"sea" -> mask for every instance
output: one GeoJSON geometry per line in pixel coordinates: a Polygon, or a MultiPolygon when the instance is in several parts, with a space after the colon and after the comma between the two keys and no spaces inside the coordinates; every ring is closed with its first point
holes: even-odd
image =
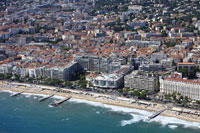
{"type": "Polygon", "coordinates": [[[154,112],[150,112],[142,110],[113,106],[95,102],[88,101],[84,100],[72,99],[56,107],[49,106],[49,104],[63,98],[59,96],[55,96],[52,98],[42,102],[38,102],[39,98],[40,98],[46,95],[38,95],[28,94],[28,93],[14,97],[10,97],[11,91],[0,91],[0,133],[200,133],[200,123],[186,121],[175,118],[169,117],[159,116],[152,120],[147,122],[146,123],[145,119],[154,112]]]}

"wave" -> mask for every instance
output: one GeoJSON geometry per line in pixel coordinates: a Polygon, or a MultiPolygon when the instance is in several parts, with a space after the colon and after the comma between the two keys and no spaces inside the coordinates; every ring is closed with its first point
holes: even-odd
{"type": "Polygon", "coordinates": [[[183,120],[173,117],[159,116],[155,118],[150,121],[158,122],[165,126],[168,125],[172,124],[175,125],[173,124],[179,125],[183,125],[184,128],[190,128],[188,127],[196,128],[200,128],[200,123],[196,122],[192,122],[184,120],[183,120]]]}
{"type": "Polygon", "coordinates": [[[96,114],[100,114],[100,111],[96,111],[96,114]]]}
{"type": "Polygon", "coordinates": [[[53,98],[58,99],[64,99],[66,97],[54,95],[53,98]]]}
{"type": "Polygon", "coordinates": [[[175,125],[168,125],[168,127],[172,129],[175,129],[179,126],[175,125]]]}
{"type": "Polygon", "coordinates": [[[70,118],[65,118],[60,121],[68,121],[69,119],[70,118]]]}
{"type": "Polygon", "coordinates": [[[31,96],[35,96],[44,97],[49,95],[41,94],[29,93],[22,93],[22,95],[31,96]]]}
{"type": "Polygon", "coordinates": [[[111,111],[118,112],[123,112],[131,115],[132,117],[132,119],[128,120],[122,120],[121,122],[121,126],[124,126],[136,123],[141,121],[149,123],[154,122],[159,123],[164,126],[167,126],[167,124],[169,128],[174,129],[180,125],[181,125],[186,128],[200,128],[200,123],[196,122],[192,122],[184,120],[178,119],[178,118],[163,116],[159,116],[149,121],[145,121],[146,118],[154,113],[155,112],[151,112],[143,110],[131,108],[115,106],[113,105],[109,105],[97,102],[90,101],[77,99],[70,99],[71,102],[78,103],[85,103],[93,106],[107,108],[111,110],[111,111]]]}
{"type": "Polygon", "coordinates": [[[4,92],[14,94],[15,92],[14,91],[6,90],[1,90],[1,92],[4,92]]]}
{"type": "MultiPolygon", "coordinates": [[[[125,113],[126,113],[132,116],[132,119],[128,120],[122,120],[121,122],[121,126],[124,126],[136,123],[141,121],[146,122],[145,119],[149,116],[153,114],[153,112],[151,112],[143,110],[131,108],[117,106],[113,105],[109,105],[98,102],[91,101],[79,99],[75,99],[71,98],[69,101],[69,102],[78,103],[83,103],[98,107],[100,107],[110,109],[110,111],[125,113]]],[[[178,118],[163,116],[159,116],[155,118],[147,122],[147,123],[154,122],[159,123],[164,126],[168,126],[169,128],[174,129],[181,125],[185,128],[200,128],[200,123],[196,122],[192,122],[184,120],[178,119],[178,118]]],[[[27,95],[42,96],[46,96],[48,95],[41,94],[23,93],[23,94],[27,95]]],[[[63,99],[64,97],[55,95],[53,98],[58,99],[63,99]]],[[[9,90],[3,90],[3,92],[14,93],[16,93],[9,90]]],[[[49,107],[52,107],[50,104],[49,107]]]]}
{"type": "Polygon", "coordinates": [[[132,114],[132,116],[133,118],[129,120],[122,120],[121,122],[121,126],[125,126],[128,125],[139,122],[140,121],[144,119],[142,115],[136,115],[132,114]]]}
{"type": "Polygon", "coordinates": [[[48,105],[48,107],[53,108],[53,106],[52,105],[48,105]]]}

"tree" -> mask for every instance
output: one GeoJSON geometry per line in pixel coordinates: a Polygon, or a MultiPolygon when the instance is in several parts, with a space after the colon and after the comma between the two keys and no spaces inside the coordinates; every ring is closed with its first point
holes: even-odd
{"type": "Polygon", "coordinates": [[[61,47],[63,51],[64,50],[68,51],[72,48],[68,47],[61,47]]]}
{"type": "Polygon", "coordinates": [[[178,72],[181,72],[183,75],[183,77],[187,77],[188,75],[188,69],[186,68],[180,68],[178,72]]]}
{"type": "Polygon", "coordinates": [[[49,85],[53,85],[57,86],[62,84],[64,82],[58,79],[47,79],[45,83],[49,85]]]}
{"type": "Polygon", "coordinates": [[[176,93],[174,93],[172,95],[174,101],[176,98],[176,93]]]}
{"type": "Polygon", "coordinates": [[[200,100],[197,100],[196,103],[200,105],[200,100]]]}
{"type": "Polygon", "coordinates": [[[118,90],[119,93],[123,93],[123,90],[121,89],[118,90]]]}
{"type": "Polygon", "coordinates": [[[14,76],[15,80],[19,81],[20,80],[20,76],[16,74],[14,76]]]}
{"type": "Polygon", "coordinates": [[[5,75],[5,79],[9,79],[13,76],[11,75],[13,74],[9,73],[5,75]]]}
{"type": "Polygon", "coordinates": [[[145,91],[142,91],[140,95],[140,98],[145,99],[146,98],[146,94],[145,91]]]}
{"type": "Polygon", "coordinates": [[[67,80],[65,83],[66,88],[67,87],[71,87],[72,85],[72,83],[71,82],[67,80]]]}
{"type": "Polygon", "coordinates": [[[187,96],[186,96],[184,97],[185,101],[187,101],[188,103],[189,99],[187,96]]]}
{"type": "Polygon", "coordinates": [[[81,83],[80,86],[82,89],[86,89],[87,85],[87,82],[85,81],[81,83]]]}
{"type": "Polygon", "coordinates": [[[171,100],[172,95],[170,93],[166,95],[165,98],[169,100],[171,100]]]}
{"type": "Polygon", "coordinates": [[[80,81],[79,79],[78,83],[82,89],[86,89],[87,85],[87,81],[86,80],[85,75],[80,75],[80,81]]]}
{"type": "Polygon", "coordinates": [[[166,31],[162,31],[162,37],[167,37],[167,35],[166,31]]]}
{"type": "Polygon", "coordinates": [[[123,95],[127,95],[130,89],[131,88],[126,87],[124,88],[123,89],[123,95]]]}
{"type": "Polygon", "coordinates": [[[137,90],[136,89],[133,93],[135,97],[136,96],[139,97],[140,95],[139,91],[137,90]]]}

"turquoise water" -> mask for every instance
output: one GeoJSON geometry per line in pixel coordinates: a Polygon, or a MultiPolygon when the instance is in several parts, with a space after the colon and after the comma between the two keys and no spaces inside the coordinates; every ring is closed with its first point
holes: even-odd
{"type": "Polygon", "coordinates": [[[143,118],[151,113],[144,111],[105,105],[98,103],[76,100],[73,99],[57,107],[51,107],[47,105],[52,102],[58,99],[50,99],[46,101],[38,103],[39,96],[27,95],[22,95],[15,97],[10,97],[10,93],[0,92],[0,133],[64,133],[62,132],[69,133],[180,133],[200,133],[200,128],[191,127],[192,125],[199,126],[199,123],[189,123],[172,118],[169,118],[160,116],[153,121],[148,123],[143,121],[143,118]],[[133,112],[131,114],[127,112],[133,112]]]}

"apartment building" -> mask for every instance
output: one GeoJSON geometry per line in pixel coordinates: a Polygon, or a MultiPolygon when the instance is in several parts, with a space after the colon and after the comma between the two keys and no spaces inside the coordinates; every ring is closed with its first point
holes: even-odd
{"type": "Polygon", "coordinates": [[[125,87],[137,89],[144,90],[157,91],[159,89],[158,84],[158,78],[154,77],[156,76],[149,75],[135,74],[131,73],[131,74],[125,76],[124,79],[124,85],[125,87]]]}
{"type": "Polygon", "coordinates": [[[188,73],[189,73],[193,72],[196,67],[196,64],[191,62],[182,62],[184,63],[181,62],[177,64],[177,69],[179,72],[181,68],[187,69],[188,73]]]}
{"type": "Polygon", "coordinates": [[[75,73],[81,70],[79,64],[76,62],[71,62],[65,66],[55,66],[51,68],[45,69],[44,74],[45,77],[53,79],[57,79],[65,81],[68,80],[73,80],[74,76],[75,73]]]}
{"type": "Polygon", "coordinates": [[[139,67],[139,71],[147,72],[154,71],[164,71],[165,69],[161,64],[157,63],[152,63],[148,64],[141,64],[139,67]]]}

